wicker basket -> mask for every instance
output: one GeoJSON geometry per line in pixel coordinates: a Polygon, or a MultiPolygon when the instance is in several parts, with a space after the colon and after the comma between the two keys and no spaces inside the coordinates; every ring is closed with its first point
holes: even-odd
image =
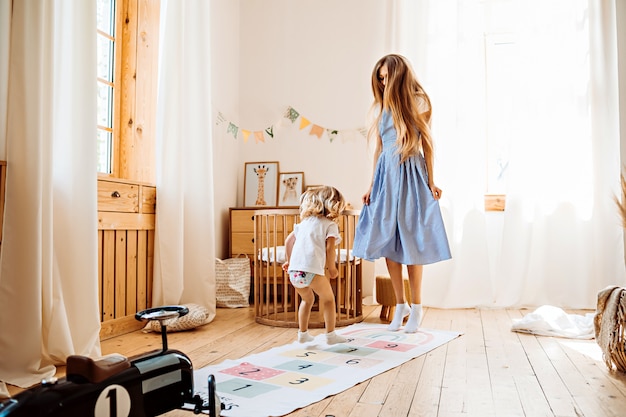
{"type": "Polygon", "coordinates": [[[622,372],[626,372],[626,288],[614,286],[609,286],[598,293],[598,299],[596,315],[594,319],[594,324],[596,340],[603,352],[603,358],[607,366],[610,370],[614,370],[622,372]]]}

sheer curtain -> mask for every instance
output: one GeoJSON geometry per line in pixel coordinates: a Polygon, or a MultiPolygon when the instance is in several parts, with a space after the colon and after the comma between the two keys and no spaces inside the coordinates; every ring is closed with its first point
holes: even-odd
{"type": "Polygon", "coordinates": [[[215,255],[213,166],[211,108],[210,34],[209,21],[210,2],[202,0],[170,1],[164,0],[161,4],[161,22],[157,132],[157,176],[158,204],[155,239],[155,268],[153,305],[192,303],[203,305],[210,310],[209,322],[215,317],[215,276],[214,269],[215,255]]]}
{"type": "Polygon", "coordinates": [[[395,45],[413,61],[416,72],[433,100],[436,155],[435,181],[444,191],[441,203],[453,253],[453,260],[425,267],[424,302],[435,307],[512,306],[536,306],[549,303],[564,308],[595,308],[597,291],[610,284],[625,285],[623,233],[612,197],[618,194],[620,168],[618,118],[617,57],[614,1],[608,0],[525,0],[494,1],[468,0],[421,0],[417,19],[422,25],[407,25],[400,16],[395,21],[396,27],[407,39],[420,39],[416,47],[397,41],[395,45]],[[498,155],[502,175],[494,188],[507,194],[505,213],[484,213],[483,196],[492,180],[488,167],[495,162],[489,154],[494,130],[508,139],[498,155]],[[514,45],[506,59],[508,82],[498,85],[493,75],[492,47],[502,41],[514,45]],[[490,91],[505,88],[496,107],[490,91]],[[509,106],[510,112],[500,114],[503,106],[509,106]]]}
{"type": "Polygon", "coordinates": [[[0,92],[5,91],[0,97],[0,142],[7,165],[6,200],[0,268],[0,380],[25,388],[55,374],[55,365],[64,363],[67,356],[73,354],[100,356],[97,275],[97,229],[96,140],[84,140],[96,136],[96,20],[95,3],[82,0],[54,1],[20,1],[2,0],[0,8],[2,31],[0,92]]]}

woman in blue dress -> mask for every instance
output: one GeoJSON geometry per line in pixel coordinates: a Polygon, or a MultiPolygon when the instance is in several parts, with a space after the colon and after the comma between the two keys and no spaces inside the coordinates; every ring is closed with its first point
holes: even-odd
{"type": "Polygon", "coordinates": [[[373,174],[370,188],[362,198],[364,204],[357,227],[353,252],[355,256],[368,260],[385,258],[397,303],[393,319],[387,329],[394,331],[399,330],[405,317],[409,317],[404,329],[408,333],[417,333],[422,317],[421,288],[423,265],[451,259],[447,237],[439,206],[442,190],[435,185],[433,179],[433,144],[430,132],[431,104],[429,98],[418,81],[407,59],[401,55],[391,54],[380,59],[376,64],[372,73],[373,105],[379,112],[370,130],[370,137],[376,137],[373,174]],[[407,266],[411,295],[411,307],[405,302],[402,270],[403,264],[407,266]]]}

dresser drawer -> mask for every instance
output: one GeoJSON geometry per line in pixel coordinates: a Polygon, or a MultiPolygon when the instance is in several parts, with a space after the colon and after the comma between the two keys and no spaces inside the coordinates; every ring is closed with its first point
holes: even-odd
{"type": "Polygon", "coordinates": [[[254,210],[248,210],[230,209],[230,221],[231,233],[248,232],[253,232],[254,228],[254,210]]]}
{"type": "MultiPolygon", "coordinates": [[[[254,232],[254,209],[231,209],[230,214],[230,221],[231,233],[248,232],[254,232]]],[[[283,217],[279,217],[275,225],[273,220],[268,221],[264,228],[269,228],[270,231],[274,231],[275,226],[278,231],[284,230],[283,217]]],[[[289,216],[286,220],[289,230],[293,229],[294,219],[289,216]]]]}
{"type": "Polygon", "coordinates": [[[231,233],[231,245],[230,256],[234,257],[240,254],[244,254],[252,256],[254,252],[254,233],[231,233]]]}
{"type": "Polygon", "coordinates": [[[98,211],[108,211],[117,212],[138,213],[139,211],[139,186],[134,184],[129,184],[99,180],[98,183],[98,211]]]}

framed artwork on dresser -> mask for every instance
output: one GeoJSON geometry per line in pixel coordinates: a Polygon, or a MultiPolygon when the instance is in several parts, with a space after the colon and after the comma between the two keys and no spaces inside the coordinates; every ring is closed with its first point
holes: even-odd
{"type": "Polygon", "coordinates": [[[278,189],[278,206],[283,207],[299,207],[300,203],[300,197],[304,191],[304,172],[281,172],[279,176],[278,189]]]}
{"type": "Polygon", "coordinates": [[[244,207],[275,207],[277,204],[278,180],[279,174],[278,162],[246,162],[244,170],[244,207]]]}

